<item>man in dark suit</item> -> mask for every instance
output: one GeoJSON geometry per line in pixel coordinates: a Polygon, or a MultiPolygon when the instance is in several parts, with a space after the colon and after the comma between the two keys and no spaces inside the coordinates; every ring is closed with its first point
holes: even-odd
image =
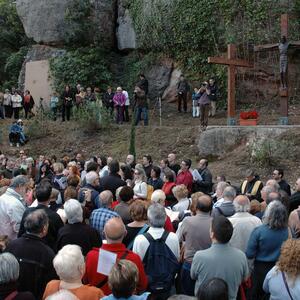
{"type": "Polygon", "coordinates": [[[31,207],[26,210],[23,215],[18,236],[21,237],[26,231],[24,226],[24,222],[29,213],[40,209],[44,211],[48,217],[49,221],[49,225],[48,232],[43,238],[45,242],[50,248],[54,249],[59,229],[64,226],[64,225],[59,215],[48,207],[50,199],[52,188],[51,184],[47,181],[42,181],[36,188],[36,197],[39,204],[35,207],[31,207]]]}

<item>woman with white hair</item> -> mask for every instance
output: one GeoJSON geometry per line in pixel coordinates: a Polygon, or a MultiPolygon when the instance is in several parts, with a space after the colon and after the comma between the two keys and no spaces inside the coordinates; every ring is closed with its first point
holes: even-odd
{"type": "Polygon", "coordinates": [[[246,253],[247,259],[254,259],[254,268],[252,274],[253,282],[252,299],[261,299],[265,296],[265,292],[263,290],[263,283],[267,274],[274,266],[280,255],[280,250],[283,242],[287,240],[289,235],[288,226],[288,214],[284,205],[280,202],[275,200],[268,205],[263,218],[263,225],[258,226],[253,230],[248,242],[246,253]]]}
{"type": "Polygon", "coordinates": [[[59,230],[57,240],[56,247],[58,251],[66,245],[70,244],[74,244],[80,246],[82,250],[84,256],[94,247],[101,247],[102,243],[101,237],[97,230],[83,223],[83,210],[81,205],[78,200],[71,199],[64,203],[64,209],[68,223],[63,227],[59,230]]]}
{"type": "Polygon", "coordinates": [[[17,292],[19,273],[19,265],[18,261],[14,255],[10,253],[2,253],[0,256],[0,299],[4,299],[25,300],[35,300],[35,298],[31,292],[17,292]]]}
{"type": "Polygon", "coordinates": [[[144,169],[142,165],[137,164],[134,171],[134,189],[133,187],[134,195],[134,199],[139,199],[146,200],[147,198],[147,178],[144,169]]]}
{"type": "Polygon", "coordinates": [[[81,300],[98,300],[104,296],[103,292],[98,288],[82,284],[82,278],[85,272],[85,262],[80,247],[76,245],[66,245],[60,250],[53,260],[53,264],[57,274],[61,280],[53,280],[48,283],[43,296],[43,300],[50,296],[58,291],[63,289],[68,290],[81,300]]]}

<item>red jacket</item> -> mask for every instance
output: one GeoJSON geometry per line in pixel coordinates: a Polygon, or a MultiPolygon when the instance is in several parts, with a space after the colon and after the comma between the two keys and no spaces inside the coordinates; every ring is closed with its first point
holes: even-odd
{"type": "Polygon", "coordinates": [[[176,179],[176,185],[184,184],[187,188],[190,194],[192,191],[193,177],[190,171],[188,169],[187,171],[183,171],[179,173],[176,179]]]}
{"type": "MultiPolygon", "coordinates": [[[[121,243],[117,244],[103,244],[101,249],[112,252],[117,254],[117,258],[120,259],[126,250],[129,251],[125,259],[129,260],[136,264],[139,271],[139,280],[137,290],[137,292],[141,292],[146,290],[148,283],[147,277],[145,273],[143,264],[139,256],[135,253],[126,249],[125,245],[121,243]]],[[[99,253],[99,248],[94,248],[86,255],[86,272],[83,279],[83,283],[96,286],[106,278],[108,277],[102,274],[97,273],[97,269],[99,253]]],[[[109,295],[112,293],[109,287],[107,282],[101,287],[101,289],[105,295],[109,295]]]]}
{"type": "Polygon", "coordinates": [[[175,231],[172,223],[170,218],[168,217],[170,216],[167,216],[165,224],[164,229],[169,232],[174,232],[175,234],[175,231]]]}

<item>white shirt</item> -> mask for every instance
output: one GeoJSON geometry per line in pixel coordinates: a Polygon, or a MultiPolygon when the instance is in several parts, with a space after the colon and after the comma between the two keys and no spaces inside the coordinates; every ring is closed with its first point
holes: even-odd
{"type": "Polygon", "coordinates": [[[107,165],[103,167],[99,172],[99,177],[102,178],[108,175],[109,175],[109,170],[107,165]]]}
{"type": "Polygon", "coordinates": [[[247,247],[248,241],[252,232],[254,229],[262,224],[261,220],[255,216],[254,216],[247,212],[237,212],[232,216],[228,218],[232,224],[233,226],[233,234],[230,241],[230,245],[241,250],[241,251],[245,252],[247,247]]]}
{"type": "Polygon", "coordinates": [[[134,195],[138,197],[138,198],[147,199],[147,183],[146,183],[142,181],[135,181],[135,184],[133,189],[134,193],[134,195]]]}
{"type": "Polygon", "coordinates": [[[22,107],[22,97],[19,95],[12,95],[11,99],[12,103],[12,106],[13,108],[22,107]]]}
{"type": "Polygon", "coordinates": [[[129,106],[130,105],[130,101],[129,96],[127,91],[123,90],[123,92],[121,92],[125,95],[126,99],[125,106],[129,106]]]}
{"type": "MultiPolygon", "coordinates": [[[[137,253],[140,257],[142,261],[144,257],[150,244],[144,235],[139,235],[135,238],[133,246],[133,252],[137,253]]],[[[177,235],[174,233],[170,232],[166,240],[166,244],[174,254],[177,259],[179,259],[180,255],[179,243],[177,235]]],[[[148,233],[155,239],[160,239],[164,232],[164,228],[156,228],[150,227],[148,231],[148,233]]]]}
{"type": "Polygon", "coordinates": [[[189,209],[191,202],[191,200],[187,198],[183,198],[185,199],[181,199],[177,204],[172,207],[173,212],[174,211],[178,211],[179,213],[183,213],[185,211],[189,209]]]}
{"type": "Polygon", "coordinates": [[[22,198],[14,189],[8,188],[6,192],[0,197],[0,235],[7,235],[10,240],[16,239],[20,228],[20,224],[24,213],[26,208],[22,198]]]}
{"type": "Polygon", "coordinates": [[[220,207],[223,202],[224,202],[224,198],[221,198],[219,199],[214,203],[213,208],[220,207]]]}

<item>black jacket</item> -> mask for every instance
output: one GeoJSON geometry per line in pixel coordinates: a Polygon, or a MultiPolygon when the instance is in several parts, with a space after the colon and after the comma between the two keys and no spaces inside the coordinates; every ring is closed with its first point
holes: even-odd
{"type": "Polygon", "coordinates": [[[55,244],[56,242],[59,229],[64,226],[64,225],[59,215],[55,212],[46,206],[41,204],[40,203],[37,207],[27,208],[23,215],[21,222],[20,229],[17,237],[21,237],[25,232],[24,223],[26,217],[29,213],[34,211],[38,209],[40,209],[44,210],[47,215],[49,219],[49,224],[48,233],[43,239],[44,241],[50,248],[55,249],[55,244]]]}
{"type": "MultiPolygon", "coordinates": [[[[122,180],[120,176],[116,174],[110,174],[110,175],[103,177],[100,182],[100,188],[103,190],[110,190],[113,194],[115,200],[116,195],[116,191],[118,187],[127,185],[126,184],[126,182],[122,180]]],[[[100,200],[101,202],[101,199],[100,200]]]]}
{"type": "Polygon", "coordinates": [[[279,184],[281,190],[285,191],[290,197],[291,195],[291,191],[290,186],[285,180],[281,180],[278,184],[279,184]]]}
{"type": "Polygon", "coordinates": [[[202,178],[202,181],[197,181],[194,186],[195,186],[195,191],[198,192],[202,192],[206,194],[210,194],[212,191],[212,185],[213,187],[212,179],[212,175],[209,169],[207,168],[206,168],[202,170],[199,169],[198,171],[202,178]]]}
{"type": "Polygon", "coordinates": [[[291,212],[299,207],[300,203],[300,192],[299,191],[295,192],[290,198],[289,203],[289,212],[291,212]]]}
{"type": "Polygon", "coordinates": [[[141,88],[143,90],[144,90],[146,95],[148,94],[149,86],[148,80],[144,78],[145,79],[140,80],[137,84],[137,86],[141,88]]]}
{"type": "Polygon", "coordinates": [[[46,286],[49,281],[57,278],[52,262],[55,256],[53,250],[46,245],[41,238],[31,234],[24,234],[23,236],[15,240],[11,241],[6,249],[6,251],[11,253],[18,259],[20,266],[19,287],[18,291],[29,291],[33,293],[37,299],[41,299],[46,286]]]}
{"type": "Polygon", "coordinates": [[[98,248],[102,246],[102,240],[97,230],[85,224],[79,223],[73,224],[67,224],[59,230],[58,235],[56,247],[56,251],[58,251],[66,245],[70,244],[74,244],[80,246],[82,250],[83,255],[86,256],[89,251],[94,247],[98,248]]]}
{"type": "Polygon", "coordinates": [[[113,107],[114,105],[113,100],[114,94],[113,92],[109,94],[108,92],[105,92],[103,96],[103,100],[104,104],[106,107],[106,108],[113,107]]]}

